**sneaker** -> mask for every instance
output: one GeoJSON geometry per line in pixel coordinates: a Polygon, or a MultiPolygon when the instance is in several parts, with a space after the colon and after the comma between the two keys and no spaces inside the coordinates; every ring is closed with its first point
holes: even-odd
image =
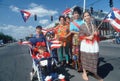
{"type": "Polygon", "coordinates": [[[33,80],[33,76],[34,76],[32,72],[30,72],[30,80],[32,81],[33,80]]]}
{"type": "Polygon", "coordinates": [[[66,60],[66,64],[69,64],[68,60],[67,62],[66,60]]]}

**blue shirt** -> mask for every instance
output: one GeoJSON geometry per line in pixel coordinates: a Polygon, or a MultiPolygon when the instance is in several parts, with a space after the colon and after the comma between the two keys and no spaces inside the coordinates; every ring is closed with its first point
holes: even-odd
{"type": "Polygon", "coordinates": [[[36,35],[28,40],[34,45],[36,45],[37,42],[46,42],[46,39],[44,35],[43,34],[39,34],[39,38],[36,37],[36,35]]]}
{"type": "Polygon", "coordinates": [[[32,44],[33,45],[37,44],[35,43],[37,42],[35,37],[30,38],[29,40],[32,44]]]}
{"type": "MultiPolygon", "coordinates": [[[[43,34],[39,34],[39,38],[36,38],[36,41],[39,42],[46,42],[46,39],[44,35],[43,34]]],[[[35,35],[35,37],[36,37],[36,36],[35,35]]]]}
{"type": "MultiPolygon", "coordinates": [[[[70,31],[72,31],[79,32],[79,28],[77,27],[71,22],[70,25],[70,31]]],[[[85,22],[84,21],[79,19],[80,20],[76,20],[72,21],[75,22],[79,25],[81,25],[85,22]]]]}

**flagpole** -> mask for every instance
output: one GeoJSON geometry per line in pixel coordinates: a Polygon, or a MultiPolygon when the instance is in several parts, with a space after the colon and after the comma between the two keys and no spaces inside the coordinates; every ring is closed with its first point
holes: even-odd
{"type": "Polygon", "coordinates": [[[98,26],[96,30],[98,30],[103,23],[104,19],[103,19],[98,26]]]}
{"type": "Polygon", "coordinates": [[[108,12],[103,20],[101,21],[96,30],[98,30],[100,28],[104,21],[106,17],[107,15],[108,17],[108,15],[111,11],[110,9],[110,12],[108,12]]]}

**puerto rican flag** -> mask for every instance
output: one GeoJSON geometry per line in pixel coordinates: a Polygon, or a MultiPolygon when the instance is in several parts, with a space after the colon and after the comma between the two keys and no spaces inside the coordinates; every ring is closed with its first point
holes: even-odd
{"type": "Polygon", "coordinates": [[[53,40],[47,40],[51,43],[50,48],[51,50],[55,48],[60,48],[62,45],[60,41],[56,39],[51,39],[53,40]]]}
{"type": "Polygon", "coordinates": [[[57,40],[55,40],[51,41],[52,45],[51,44],[51,49],[58,48],[60,48],[62,46],[61,42],[57,40]]]}
{"type": "Polygon", "coordinates": [[[65,15],[69,14],[72,10],[70,9],[72,8],[66,8],[68,9],[64,10],[62,14],[65,15]]]}
{"type": "Polygon", "coordinates": [[[24,22],[26,22],[30,16],[31,14],[31,13],[27,11],[22,10],[19,12],[21,12],[24,22]]]}
{"type": "Polygon", "coordinates": [[[105,21],[108,21],[117,32],[120,32],[120,10],[116,8],[112,8],[112,11],[108,13],[109,14],[105,17],[105,21]]]}
{"type": "Polygon", "coordinates": [[[48,31],[46,29],[42,29],[43,34],[44,34],[45,36],[48,31]]]}
{"type": "Polygon", "coordinates": [[[52,28],[48,28],[50,29],[42,29],[43,34],[46,35],[47,32],[55,30],[52,28]]]}

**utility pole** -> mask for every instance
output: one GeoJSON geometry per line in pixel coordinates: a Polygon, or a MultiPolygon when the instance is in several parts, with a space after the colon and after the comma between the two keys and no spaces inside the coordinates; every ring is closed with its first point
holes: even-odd
{"type": "Polygon", "coordinates": [[[86,2],[86,0],[84,0],[83,8],[83,12],[85,12],[86,2]]]}

